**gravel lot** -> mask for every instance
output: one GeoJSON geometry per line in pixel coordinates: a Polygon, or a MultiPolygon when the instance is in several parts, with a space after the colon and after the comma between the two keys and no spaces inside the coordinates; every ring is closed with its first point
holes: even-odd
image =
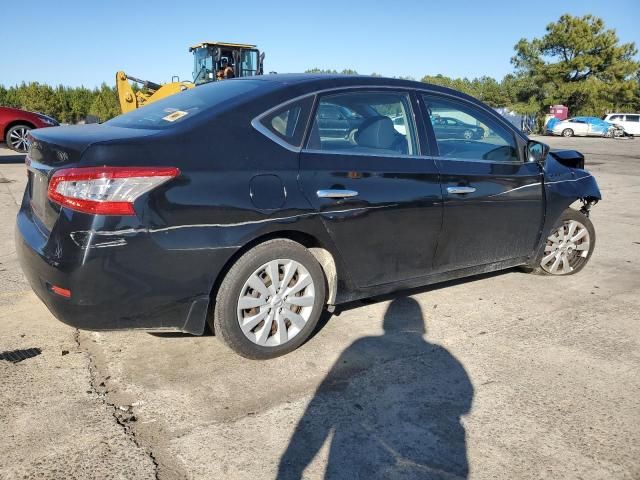
{"type": "Polygon", "coordinates": [[[267,362],[247,361],[229,351],[213,337],[125,332],[101,333],[79,332],[56,321],[30,291],[16,261],[13,242],[14,219],[26,180],[22,157],[0,148],[0,352],[37,347],[41,353],[18,363],[0,360],[0,478],[162,478],[224,479],[317,478],[639,479],[640,471],[640,140],[543,138],[553,146],[579,149],[587,156],[587,166],[597,178],[605,199],[591,213],[598,237],[593,259],[581,274],[565,278],[538,277],[513,270],[398,294],[369,304],[354,304],[331,317],[311,341],[293,354],[267,362]],[[358,470],[360,457],[376,463],[373,471],[358,470]]]}

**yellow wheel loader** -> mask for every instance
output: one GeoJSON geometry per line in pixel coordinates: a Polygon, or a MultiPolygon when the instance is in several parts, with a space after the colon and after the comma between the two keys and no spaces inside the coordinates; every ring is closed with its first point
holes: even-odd
{"type": "Polygon", "coordinates": [[[116,76],[116,87],[121,110],[124,113],[166,97],[194,87],[198,85],[233,77],[241,77],[261,75],[263,71],[264,54],[259,51],[255,45],[217,42],[203,42],[189,48],[194,57],[193,81],[180,81],[175,76],[171,83],[159,84],[129,76],[123,71],[117,71],[116,76]],[[140,90],[134,91],[130,82],[134,82],[140,85],[140,90]]]}

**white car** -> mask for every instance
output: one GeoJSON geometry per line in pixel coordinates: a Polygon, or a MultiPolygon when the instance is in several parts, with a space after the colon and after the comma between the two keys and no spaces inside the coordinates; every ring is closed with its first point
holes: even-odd
{"type": "Polygon", "coordinates": [[[621,126],[627,134],[634,135],[640,135],[640,114],[616,113],[612,113],[604,116],[602,120],[621,126]]]}
{"type": "Polygon", "coordinates": [[[549,123],[547,127],[547,132],[554,135],[560,135],[565,137],[578,136],[607,136],[612,134],[613,125],[596,117],[574,117],[569,119],[555,123],[549,123]]]}

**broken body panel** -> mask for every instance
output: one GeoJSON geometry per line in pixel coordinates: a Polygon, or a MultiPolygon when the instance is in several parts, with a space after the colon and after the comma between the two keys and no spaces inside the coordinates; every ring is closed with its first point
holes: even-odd
{"type": "MultiPolygon", "coordinates": [[[[261,239],[283,236],[295,239],[312,239],[325,272],[331,269],[337,279],[329,303],[334,304],[397,290],[525,264],[532,260],[564,210],[578,199],[590,204],[602,198],[595,180],[584,168],[584,158],[576,152],[551,152],[541,164],[530,163],[532,183],[525,185],[539,189],[540,214],[535,217],[527,255],[453,269],[433,269],[425,275],[364,287],[354,280],[360,272],[349,270],[327,224],[378,225],[375,238],[352,237],[352,242],[368,245],[389,245],[385,223],[393,226],[399,207],[386,191],[374,187],[367,202],[353,208],[314,208],[303,191],[300,176],[300,151],[286,149],[248,125],[258,115],[306,91],[301,85],[290,86],[289,79],[282,86],[265,92],[263,86],[217,108],[211,117],[204,113],[190,123],[179,121],[167,129],[124,128],[107,124],[47,129],[35,132],[28,160],[29,181],[17,219],[16,245],[21,264],[34,290],[58,319],[82,329],[99,330],[130,328],[178,330],[195,334],[203,334],[213,291],[236,258],[261,239]],[[139,165],[142,159],[152,159],[154,167],[174,167],[179,158],[180,176],[135,200],[135,216],[91,215],[66,208],[49,201],[46,194],[49,180],[60,168],[139,165]],[[69,290],[69,298],[54,294],[53,286],[69,290]],[[218,139],[242,139],[231,147],[218,139]],[[220,114],[226,121],[215,121],[220,114]]],[[[341,182],[402,180],[407,211],[417,212],[425,206],[425,181],[415,181],[417,173],[345,177],[338,169],[334,172],[341,182]]],[[[435,189],[433,228],[440,229],[444,200],[437,185],[439,172],[434,169],[435,189]]],[[[250,80],[241,80],[198,88],[187,93],[209,88],[232,88],[250,80]]],[[[507,208],[505,196],[495,197],[486,197],[507,208]]],[[[522,202],[522,187],[515,187],[515,202],[522,202]]],[[[416,169],[425,169],[419,157],[415,158],[416,169]]],[[[275,85],[274,81],[259,81],[256,85],[275,85]]],[[[438,93],[440,87],[419,85],[438,93]]],[[[382,166],[385,158],[378,158],[375,165],[382,166]]],[[[419,88],[408,81],[405,88],[419,88]]],[[[450,239],[440,234],[439,243],[450,239]]],[[[340,78],[336,83],[355,81],[340,78]]]]}

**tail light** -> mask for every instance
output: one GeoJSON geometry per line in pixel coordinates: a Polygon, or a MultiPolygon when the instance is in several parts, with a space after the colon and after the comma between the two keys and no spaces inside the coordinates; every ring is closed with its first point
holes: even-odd
{"type": "Polygon", "coordinates": [[[135,215],[134,204],[135,200],[145,193],[175,177],[180,173],[178,168],[170,167],[87,167],[64,169],[55,172],[49,184],[48,191],[48,196],[50,200],[70,209],[86,213],[104,215],[135,215]]]}

